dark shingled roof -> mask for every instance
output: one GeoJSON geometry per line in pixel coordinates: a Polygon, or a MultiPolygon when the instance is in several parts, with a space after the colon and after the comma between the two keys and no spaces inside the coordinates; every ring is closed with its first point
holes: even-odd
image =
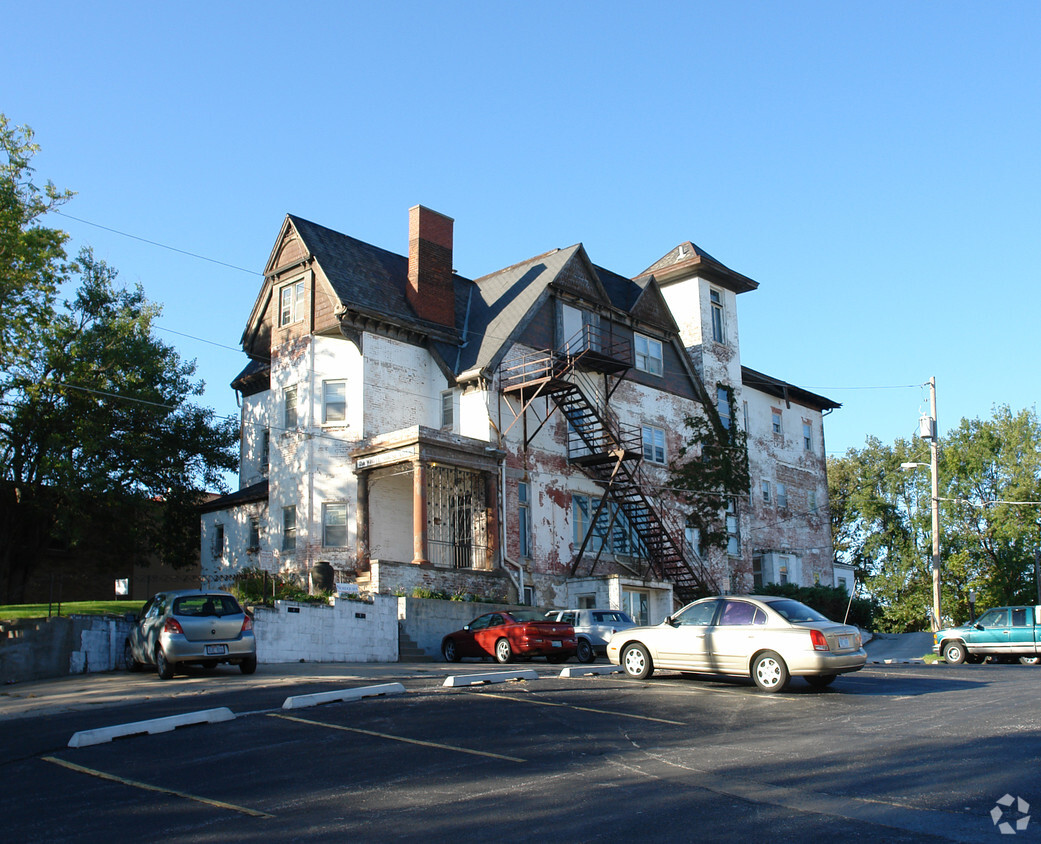
{"type": "Polygon", "coordinates": [[[796,402],[822,411],[838,408],[842,405],[825,397],[743,366],[742,367],[742,385],[749,387],[783,399],[789,399],[796,402]]]}
{"type": "Polygon", "coordinates": [[[254,501],[263,501],[268,499],[268,479],[231,493],[215,498],[200,506],[200,512],[211,512],[254,501]]]}

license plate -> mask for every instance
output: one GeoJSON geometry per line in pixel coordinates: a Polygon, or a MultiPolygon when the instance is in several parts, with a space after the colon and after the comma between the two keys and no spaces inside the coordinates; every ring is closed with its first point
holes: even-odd
{"type": "Polygon", "coordinates": [[[552,641],[551,643],[552,647],[558,647],[558,648],[562,646],[562,643],[559,641],[552,641]]]}
{"type": "Polygon", "coordinates": [[[839,648],[846,648],[850,647],[850,641],[848,637],[838,637],[838,642],[839,648]]]}
{"type": "Polygon", "coordinates": [[[226,645],[207,645],[205,649],[206,655],[222,655],[226,653],[226,645]]]}

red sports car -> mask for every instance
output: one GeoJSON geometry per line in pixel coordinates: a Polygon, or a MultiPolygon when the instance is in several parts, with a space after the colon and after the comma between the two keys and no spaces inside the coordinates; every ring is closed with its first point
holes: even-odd
{"type": "Polygon", "coordinates": [[[529,610],[498,611],[479,616],[461,630],[448,634],[442,641],[442,653],[447,662],[456,662],[465,657],[483,657],[492,656],[500,663],[509,663],[516,657],[545,656],[549,662],[564,662],[577,653],[577,641],[573,626],[569,624],[549,621],[542,614],[529,610]]]}

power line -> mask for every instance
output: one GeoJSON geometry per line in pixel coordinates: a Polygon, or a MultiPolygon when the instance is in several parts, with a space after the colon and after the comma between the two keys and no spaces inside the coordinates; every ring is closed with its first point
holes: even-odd
{"type": "Polygon", "coordinates": [[[82,223],[151,245],[201,260],[257,276],[264,275],[256,271],[244,268],[195,253],[132,234],[107,226],[80,218],[55,208],[53,212],[82,223]]]}

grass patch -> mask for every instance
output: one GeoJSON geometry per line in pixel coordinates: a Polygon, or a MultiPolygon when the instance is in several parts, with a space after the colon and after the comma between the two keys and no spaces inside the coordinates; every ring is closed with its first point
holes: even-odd
{"type": "MultiPolygon", "coordinates": [[[[79,615],[113,615],[122,616],[127,613],[138,613],[145,602],[128,600],[104,600],[102,601],[64,602],[60,605],[60,616],[79,615]]],[[[58,615],[58,604],[36,603],[38,604],[0,605],[0,619],[7,620],[48,617],[48,607],[51,615],[58,615]]]]}

